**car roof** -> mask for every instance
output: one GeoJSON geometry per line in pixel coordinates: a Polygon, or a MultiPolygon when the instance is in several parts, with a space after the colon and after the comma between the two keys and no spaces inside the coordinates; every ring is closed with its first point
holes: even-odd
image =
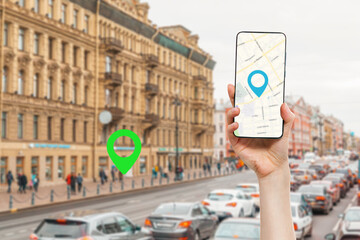
{"type": "Polygon", "coordinates": [[[260,224],[260,219],[258,218],[228,218],[224,220],[223,219],[222,223],[231,222],[239,223],[254,224],[260,224]]]}
{"type": "Polygon", "coordinates": [[[302,196],[303,194],[304,193],[296,192],[290,192],[290,195],[292,195],[296,196],[294,195],[298,196],[302,196]]]}
{"type": "Polygon", "coordinates": [[[242,190],[236,189],[217,189],[210,192],[211,193],[217,193],[219,192],[229,194],[236,194],[240,192],[244,192],[242,190]]]}
{"type": "Polygon", "coordinates": [[[314,180],[309,183],[311,184],[331,184],[333,183],[329,180],[314,180]]]}
{"type": "Polygon", "coordinates": [[[74,211],[70,211],[53,215],[45,219],[64,219],[75,220],[88,221],[88,222],[101,218],[109,216],[118,215],[124,215],[118,212],[110,212],[103,210],[78,210],[74,211]]]}
{"type": "Polygon", "coordinates": [[[237,184],[237,186],[245,186],[243,185],[252,186],[259,187],[259,184],[257,183],[240,183],[242,184],[237,184]]]}
{"type": "Polygon", "coordinates": [[[354,206],[350,207],[347,211],[354,210],[360,210],[360,207],[358,206],[354,206]]]}

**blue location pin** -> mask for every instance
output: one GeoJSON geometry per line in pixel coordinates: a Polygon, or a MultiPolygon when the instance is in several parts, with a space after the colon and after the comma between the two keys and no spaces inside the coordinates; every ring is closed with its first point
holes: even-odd
{"type": "Polygon", "coordinates": [[[262,95],[266,88],[268,84],[268,77],[266,73],[260,70],[256,70],[252,72],[251,72],[248,77],[248,83],[252,91],[259,97],[262,95]],[[251,81],[252,77],[256,74],[261,74],[264,78],[264,84],[262,86],[258,87],[255,87],[252,83],[251,81]]]}

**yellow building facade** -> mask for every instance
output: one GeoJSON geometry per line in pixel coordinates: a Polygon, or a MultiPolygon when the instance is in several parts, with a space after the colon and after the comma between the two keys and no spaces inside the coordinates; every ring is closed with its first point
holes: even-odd
{"type": "MultiPolygon", "coordinates": [[[[174,169],[176,144],[175,133],[175,110],[178,116],[180,164],[185,168],[199,168],[204,161],[212,161],[214,128],[213,123],[213,84],[212,73],[215,63],[210,55],[198,47],[198,37],[182,26],[157,27],[148,20],[148,4],[130,0],[117,1],[77,0],[6,0],[1,2],[1,56],[0,60],[2,77],[0,102],[2,122],[0,150],[1,184],[5,181],[5,173],[10,170],[14,173],[38,174],[43,185],[60,182],[71,172],[83,174],[87,178],[97,178],[100,167],[110,172],[112,163],[107,154],[106,143],[108,136],[120,128],[134,131],[142,140],[142,152],[129,175],[149,174],[155,165],[174,169]],[[99,114],[104,111],[111,112],[112,121],[103,125],[99,120],[99,114]],[[176,108],[174,103],[177,98],[182,104],[176,108]]],[[[119,138],[115,147],[119,156],[129,156],[134,146],[129,138],[119,138]]]]}

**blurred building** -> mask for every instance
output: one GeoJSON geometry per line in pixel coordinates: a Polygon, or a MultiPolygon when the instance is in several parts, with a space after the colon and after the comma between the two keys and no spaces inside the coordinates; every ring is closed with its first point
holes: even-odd
{"type": "MultiPolygon", "coordinates": [[[[129,174],[137,175],[150,172],[155,164],[174,169],[175,149],[175,109],[174,99],[178,98],[182,104],[178,108],[180,164],[186,168],[198,168],[205,159],[211,160],[213,156],[214,113],[213,104],[213,84],[212,73],[215,63],[210,55],[198,47],[199,37],[180,25],[160,28],[152,24],[148,18],[149,4],[126,0],[119,1],[39,0],[5,0],[5,11],[2,23],[2,42],[0,64],[2,77],[0,103],[2,117],[1,162],[1,173],[11,170],[16,174],[22,172],[28,175],[38,173],[42,184],[60,181],[70,172],[81,173],[87,178],[98,177],[99,168],[109,170],[112,163],[106,151],[106,143],[108,136],[118,129],[130,129],[140,136],[143,145],[141,155],[129,174]],[[111,123],[103,125],[99,120],[99,114],[106,109],[112,116],[111,123]]],[[[118,139],[115,148],[120,157],[132,154],[133,146],[131,140],[127,138],[118,139]]]]}
{"type": "Polygon", "coordinates": [[[291,110],[295,115],[295,120],[291,130],[291,133],[289,137],[289,155],[293,156],[293,155],[302,157],[304,154],[312,149],[311,142],[311,125],[310,121],[311,115],[308,111],[308,106],[302,97],[290,96],[286,96],[285,100],[291,110]]]}
{"type": "Polygon", "coordinates": [[[230,108],[231,107],[231,103],[229,102],[225,102],[221,99],[215,103],[214,122],[215,127],[214,140],[214,160],[217,161],[223,161],[226,154],[226,147],[227,143],[226,132],[226,114],[225,112],[226,108],[230,108]]]}

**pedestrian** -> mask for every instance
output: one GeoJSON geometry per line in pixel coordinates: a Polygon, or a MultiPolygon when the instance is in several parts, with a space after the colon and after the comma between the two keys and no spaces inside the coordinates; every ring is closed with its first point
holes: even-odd
{"type": "Polygon", "coordinates": [[[22,193],[26,193],[27,184],[28,184],[27,176],[24,174],[22,174],[20,178],[21,189],[21,193],[24,192],[22,193]]]}
{"type": "Polygon", "coordinates": [[[19,173],[17,175],[18,192],[21,193],[22,193],[21,177],[21,175],[23,174],[19,173]]]}
{"type": "Polygon", "coordinates": [[[10,193],[11,191],[11,185],[14,179],[11,171],[9,170],[6,176],[7,184],[8,184],[8,188],[7,193],[10,193]]]}
{"type": "Polygon", "coordinates": [[[118,170],[118,174],[119,182],[123,181],[123,175],[120,170],[119,172],[118,170]]]}
{"type": "Polygon", "coordinates": [[[70,178],[71,180],[70,179],[71,190],[72,194],[75,194],[76,192],[76,183],[77,179],[75,173],[72,173],[70,178]]]}
{"type": "Polygon", "coordinates": [[[157,178],[157,174],[156,167],[153,167],[152,172],[152,178],[156,179],[157,178]]]}
{"type": "Polygon", "coordinates": [[[210,175],[211,175],[211,165],[208,161],[207,165],[207,169],[210,175]]]}
{"type": "Polygon", "coordinates": [[[206,173],[207,165],[205,161],[203,164],[203,169],[205,175],[206,173]]]}
{"type": "Polygon", "coordinates": [[[79,194],[80,193],[82,188],[83,179],[80,173],[78,173],[77,179],[78,189],[79,194]]]}
{"type": "Polygon", "coordinates": [[[163,176],[163,169],[160,165],[159,167],[159,174],[162,179],[163,176]]]}
{"type": "Polygon", "coordinates": [[[220,160],[217,164],[217,168],[220,175],[221,173],[221,165],[220,160]]]}
{"type": "Polygon", "coordinates": [[[169,172],[168,167],[165,167],[163,171],[163,177],[165,178],[169,178],[169,172]]]}
{"type": "Polygon", "coordinates": [[[39,191],[38,190],[39,183],[39,179],[37,175],[35,174],[33,174],[32,177],[33,189],[34,187],[35,192],[39,191]]]}
{"type": "Polygon", "coordinates": [[[102,186],[105,182],[105,173],[103,168],[101,168],[99,174],[99,175],[101,182],[102,186]]]}
{"type": "Polygon", "coordinates": [[[225,162],[225,169],[228,174],[229,172],[229,164],[227,159],[225,162]]]}
{"type": "Polygon", "coordinates": [[[111,174],[113,183],[114,181],[115,183],[115,173],[116,169],[115,165],[112,165],[111,174]]]}

